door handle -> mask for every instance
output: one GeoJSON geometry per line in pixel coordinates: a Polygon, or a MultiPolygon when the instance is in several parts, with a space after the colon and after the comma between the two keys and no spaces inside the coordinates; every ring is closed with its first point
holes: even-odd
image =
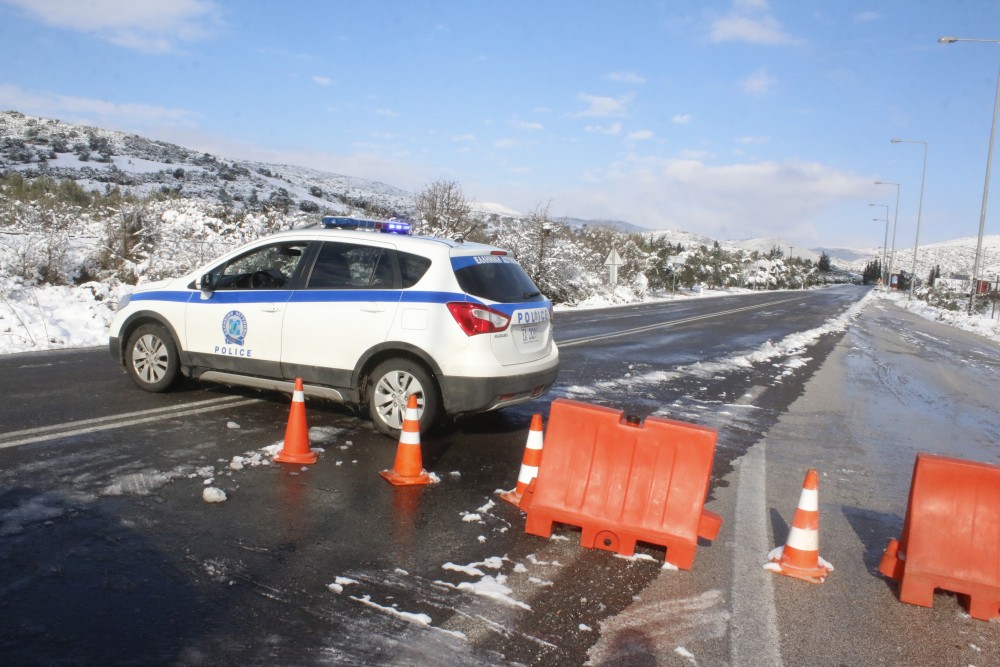
{"type": "Polygon", "coordinates": [[[275,313],[281,311],[281,307],[277,305],[271,304],[261,306],[260,311],[267,313],[275,313]]]}
{"type": "Polygon", "coordinates": [[[381,303],[375,302],[367,302],[361,306],[361,311],[364,312],[375,313],[379,313],[384,312],[385,308],[381,303]]]}

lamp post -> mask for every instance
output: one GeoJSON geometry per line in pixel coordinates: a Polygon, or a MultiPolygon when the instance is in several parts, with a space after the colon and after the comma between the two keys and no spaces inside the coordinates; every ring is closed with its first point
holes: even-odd
{"type": "Polygon", "coordinates": [[[887,287],[891,278],[892,265],[894,264],[894,258],[896,238],[896,233],[898,218],[898,212],[900,189],[900,185],[897,183],[878,181],[874,181],[875,185],[894,185],[897,190],[896,204],[895,206],[893,220],[893,232],[891,250],[889,257],[889,264],[886,268],[888,278],[886,283],[887,287]]]}
{"type": "MultiPolygon", "coordinates": [[[[884,222],[885,220],[885,230],[883,247],[882,266],[881,276],[883,288],[887,287],[888,281],[886,274],[886,263],[888,239],[888,216],[889,206],[887,205],[869,203],[870,207],[878,206],[886,208],[884,222]]],[[[881,221],[882,219],[877,218],[873,221],[881,221]]]]}
{"type": "Polygon", "coordinates": [[[922,207],[926,170],[928,143],[925,141],[902,139],[895,138],[890,140],[893,143],[909,143],[922,144],[924,148],[923,163],[920,194],[919,200],[917,224],[910,283],[910,287],[908,296],[908,300],[912,300],[916,276],[915,274],[921,222],[922,207]]]}
{"type": "MultiPolygon", "coordinates": [[[[986,216],[993,147],[996,130],[998,111],[1000,107],[1000,73],[998,73],[997,87],[995,98],[992,124],[988,149],[986,172],[983,193],[976,251],[972,279],[973,283],[970,296],[968,312],[972,314],[976,294],[978,287],[978,275],[980,264],[986,216]]],[[[941,37],[938,41],[942,44],[951,44],[957,42],[980,42],[1000,44],[1000,40],[950,37],[941,37]]]]}

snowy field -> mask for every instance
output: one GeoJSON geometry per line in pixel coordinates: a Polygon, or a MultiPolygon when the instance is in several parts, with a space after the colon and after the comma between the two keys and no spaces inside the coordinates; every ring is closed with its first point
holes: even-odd
{"type": "MultiPolygon", "coordinates": [[[[110,288],[107,284],[94,282],[78,286],[35,286],[13,285],[4,293],[0,292],[0,354],[105,346],[108,340],[108,326],[118,301],[131,287],[125,286],[110,288]]],[[[971,317],[964,313],[937,309],[918,299],[909,300],[906,294],[883,293],[872,290],[872,298],[884,298],[927,319],[972,332],[1000,343],[1000,321],[987,316],[971,317]]],[[[721,291],[685,291],[679,296],[651,297],[647,302],[751,293],[745,290],[721,291]]],[[[592,298],[575,308],[600,308],[624,304],[620,301],[614,304],[605,298],[592,298]]]]}

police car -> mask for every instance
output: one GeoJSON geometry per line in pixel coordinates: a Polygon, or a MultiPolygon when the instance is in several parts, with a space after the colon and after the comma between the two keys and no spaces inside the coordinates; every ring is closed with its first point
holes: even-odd
{"type": "Polygon", "coordinates": [[[110,326],[109,351],[140,388],[152,392],[164,392],[182,375],[206,381],[291,392],[296,378],[302,378],[306,393],[366,409],[378,431],[394,436],[399,433],[409,394],[417,395],[422,431],[441,417],[488,411],[527,401],[548,391],[558,376],[559,354],[552,337],[552,306],[512,256],[497,247],[454,240],[410,236],[407,223],[327,216],[320,225],[282,232],[254,241],[185,276],[141,285],[122,300],[110,326]]]}

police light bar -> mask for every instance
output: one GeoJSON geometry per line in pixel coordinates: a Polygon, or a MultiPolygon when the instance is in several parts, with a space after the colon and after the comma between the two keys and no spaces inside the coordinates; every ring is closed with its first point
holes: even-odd
{"type": "Polygon", "coordinates": [[[354,218],[342,216],[323,216],[322,223],[327,229],[338,229],[368,231],[409,235],[411,232],[410,223],[396,220],[380,221],[354,218]]]}

